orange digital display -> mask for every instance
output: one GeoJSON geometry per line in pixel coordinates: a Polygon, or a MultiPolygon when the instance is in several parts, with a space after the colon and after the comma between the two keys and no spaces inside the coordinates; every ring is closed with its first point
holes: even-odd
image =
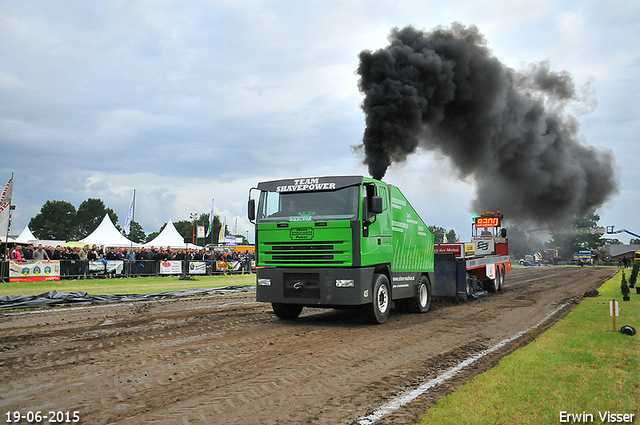
{"type": "Polygon", "coordinates": [[[476,227],[482,228],[493,227],[500,227],[500,218],[498,217],[476,217],[475,220],[476,227]]]}

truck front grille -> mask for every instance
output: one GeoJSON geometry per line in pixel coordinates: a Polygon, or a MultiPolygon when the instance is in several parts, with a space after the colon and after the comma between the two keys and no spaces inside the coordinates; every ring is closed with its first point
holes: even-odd
{"type": "Polygon", "coordinates": [[[265,243],[265,251],[261,254],[265,255],[264,262],[265,265],[339,265],[346,263],[345,258],[344,242],[340,241],[305,242],[299,241],[294,242],[277,242],[265,243]]]}

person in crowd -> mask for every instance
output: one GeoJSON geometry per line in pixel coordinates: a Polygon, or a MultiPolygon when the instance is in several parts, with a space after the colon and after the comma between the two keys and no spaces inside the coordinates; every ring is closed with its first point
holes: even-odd
{"type": "Polygon", "coordinates": [[[106,253],[106,259],[109,260],[115,260],[117,259],[115,250],[113,247],[109,247],[106,253]]]}
{"type": "Polygon", "coordinates": [[[61,246],[59,245],[58,244],[55,248],[51,257],[52,260],[60,260],[62,259],[61,246]]]}
{"type": "Polygon", "coordinates": [[[133,248],[129,250],[125,249],[124,251],[125,255],[125,272],[127,276],[132,277],[137,275],[136,270],[136,252],[133,248]]]}
{"type": "Polygon", "coordinates": [[[79,248],[73,248],[69,247],[68,249],[67,258],[69,263],[68,268],[68,272],[70,277],[76,277],[80,275],[79,268],[79,248]]]}
{"type": "Polygon", "coordinates": [[[78,251],[79,265],[79,269],[78,267],[80,278],[81,279],[86,279],[88,274],[88,247],[86,244],[83,248],[78,251]]]}
{"type": "Polygon", "coordinates": [[[11,251],[10,255],[10,259],[14,261],[23,261],[23,258],[20,245],[14,245],[13,249],[11,251]]]}
{"type": "Polygon", "coordinates": [[[23,254],[23,259],[27,261],[30,261],[34,259],[33,256],[33,250],[34,252],[33,246],[32,244],[28,244],[25,248],[23,254]]]}
{"type": "Polygon", "coordinates": [[[37,249],[33,252],[33,259],[36,260],[41,261],[50,259],[48,254],[46,250],[43,249],[43,245],[39,244],[37,249]]]}

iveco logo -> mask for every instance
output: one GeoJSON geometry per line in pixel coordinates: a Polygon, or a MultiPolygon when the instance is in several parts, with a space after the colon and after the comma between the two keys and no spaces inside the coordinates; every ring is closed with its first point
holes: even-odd
{"type": "Polygon", "coordinates": [[[293,284],[293,288],[297,290],[302,289],[304,285],[304,283],[300,281],[297,281],[297,282],[293,284]]]}
{"type": "Polygon", "coordinates": [[[312,228],[292,228],[290,231],[290,236],[292,240],[308,240],[313,238],[314,234],[314,229],[312,228]]]}

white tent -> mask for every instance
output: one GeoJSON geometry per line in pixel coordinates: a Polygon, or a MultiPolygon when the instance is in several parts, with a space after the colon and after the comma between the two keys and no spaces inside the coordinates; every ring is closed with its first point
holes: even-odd
{"type": "Polygon", "coordinates": [[[80,241],[89,245],[97,244],[95,245],[103,245],[106,247],[128,247],[132,246],[137,247],[140,245],[129,240],[119,232],[111,221],[108,214],[106,214],[99,226],[89,235],[80,241]]]}
{"type": "Polygon", "coordinates": [[[22,243],[35,242],[38,240],[29,229],[28,224],[21,233],[16,239],[16,241],[22,243]]]}
{"type": "Polygon", "coordinates": [[[176,229],[171,219],[170,219],[164,228],[157,237],[143,245],[145,247],[162,247],[183,248],[185,247],[195,249],[200,249],[200,247],[191,243],[185,243],[184,238],[176,229]]]}

